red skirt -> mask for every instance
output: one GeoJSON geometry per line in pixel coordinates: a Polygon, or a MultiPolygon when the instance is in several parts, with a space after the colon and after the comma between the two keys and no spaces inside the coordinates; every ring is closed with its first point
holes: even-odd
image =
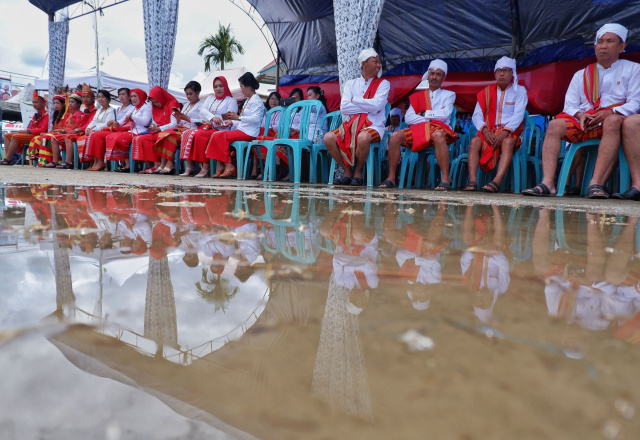
{"type": "Polygon", "coordinates": [[[129,158],[129,149],[135,135],[130,132],[118,132],[109,134],[106,139],[106,160],[111,161],[121,161],[129,158]]]}
{"type": "Polygon", "coordinates": [[[154,145],[154,152],[160,156],[168,160],[173,161],[175,156],[175,151],[179,148],[184,134],[188,130],[184,127],[178,126],[178,127],[163,131],[158,134],[157,139],[154,145]]]}
{"type": "Polygon", "coordinates": [[[154,151],[154,146],[158,137],[158,133],[150,133],[137,136],[133,139],[132,150],[132,160],[141,161],[160,162],[160,155],[154,151]]]}
{"type": "Polygon", "coordinates": [[[114,134],[113,131],[103,130],[101,131],[97,131],[90,134],[85,147],[85,151],[88,157],[93,158],[97,158],[101,160],[105,160],[106,146],[106,140],[108,136],[114,134]]]}
{"type": "Polygon", "coordinates": [[[214,133],[219,131],[216,129],[208,130],[199,129],[195,130],[189,130],[183,134],[185,140],[180,156],[182,160],[191,160],[200,163],[207,163],[208,161],[205,154],[208,143],[214,133]]]}
{"type": "Polygon", "coordinates": [[[232,131],[227,131],[215,133],[208,142],[205,155],[207,158],[212,159],[226,163],[231,163],[230,148],[230,143],[237,141],[251,141],[256,138],[247,134],[239,130],[234,130],[232,131]]]}

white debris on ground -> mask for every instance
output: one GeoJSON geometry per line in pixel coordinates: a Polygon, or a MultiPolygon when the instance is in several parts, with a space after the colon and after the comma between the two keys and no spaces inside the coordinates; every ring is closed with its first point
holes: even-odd
{"type": "Polygon", "coordinates": [[[410,351],[419,351],[430,350],[434,348],[434,343],[432,339],[424,335],[417,330],[411,329],[399,336],[400,341],[406,344],[410,351]]]}

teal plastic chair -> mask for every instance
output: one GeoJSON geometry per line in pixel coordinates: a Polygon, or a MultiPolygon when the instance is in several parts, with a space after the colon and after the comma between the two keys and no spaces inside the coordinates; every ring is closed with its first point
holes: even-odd
{"type": "MultiPolygon", "coordinates": [[[[230,147],[234,148],[236,153],[236,163],[237,173],[238,179],[242,180],[246,180],[246,172],[248,171],[245,167],[245,156],[249,156],[251,141],[235,141],[230,143],[230,147]]],[[[213,166],[209,168],[213,171],[213,166]]],[[[263,111],[266,110],[263,106],[263,111]]],[[[264,116],[264,113],[261,115],[264,116]]]]}
{"type": "MultiPolygon", "coordinates": [[[[430,182],[435,185],[435,167],[432,165],[435,164],[435,147],[430,146],[419,152],[413,152],[407,147],[402,156],[401,167],[399,175],[399,188],[410,187],[411,178],[417,166],[415,182],[417,188],[422,188],[425,184],[425,164],[430,163],[430,182]],[[433,156],[434,161],[428,161],[429,156],[433,156]]],[[[457,110],[454,106],[450,119],[450,126],[455,128],[457,110]]],[[[453,146],[449,151],[451,160],[453,146]]]]}
{"type": "MultiPolygon", "coordinates": [[[[379,184],[381,180],[381,163],[380,159],[383,139],[381,141],[370,144],[370,150],[365,167],[366,168],[367,182],[367,187],[372,187],[379,184]]],[[[331,186],[334,182],[334,178],[336,163],[332,158],[329,176],[329,183],[331,186]]],[[[385,119],[388,118],[391,108],[390,103],[387,103],[385,109],[385,119]]]]}
{"type": "MultiPolygon", "coordinates": [[[[329,176],[329,164],[330,158],[323,140],[320,142],[312,144],[310,156],[309,179],[310,183],[318,183],[318,179],[322,182],[328,182],[329,176]],[[320,168],[320,180],[318,177],[318,165],[320,168]]],[[[342,116],[339,110],[328,114],[322,119],[320,127],[324,127],[325,121],[329,131],[337,129],[340,125],[342,121],[342,116]]]]}
{"type": "MultiPolygon", "coordinates": [[[[247,149],[247,153],[244,158],[244,163],[243,168],[248,172],[249,162],[252,152],[255,148],[255,152],[260,165],[260,169],[263,170],[263,176],[264,174],[264,165],[262,157],[260,153],[260,147],[264,146],[265,143],[271,141],[255,140],[250,142],[247,149]]],[[[271,108],[267,113],[265,121],[271,121],[272,116],[276,113],[282,112],[283,108],[284,107],[279,106],[271,108]]],[[[284,133],[284,119],[281,113],[278,126],[276,130],[278,136],[282,133],[284,133]]],[[[270,123],[265,122],[265,126],[261,135],[267,137],[270,123]]]]}
{"type": "Polygon", "coordinates": [[[525,188],[529,188],[534,186],[543,179],[542,162],[542,155],[543,131],[538,125],[535,125],[533,131],[532,146],[529,154],[526,158],[526,165],[527,169],[526,176],[527,180],[524,185],[525,188]]]}
{"type": "Polygon", "coordinates": [[[313,122],[314,126],[317,127],[320,113],[323,105],[319,100],[304,100],[293,104],[284,110],[280,117],[282,120],[284,115],[284,132],[280,139],[272,141],[265,142],[261,144],[267,148],[267,154],[263,176],[263,181],[274,181],[276,174],[276,155],[277,147],[284,147],[287,151],[289,158],[289,169],[295,183],[301,183],[302,157],[304,151],[311,152],[313,142],[308,139],[309,125],[313,122]],[[289,139],[291,121],[294,115],[300,111],[300,116],[299,139],[289,139]]]}

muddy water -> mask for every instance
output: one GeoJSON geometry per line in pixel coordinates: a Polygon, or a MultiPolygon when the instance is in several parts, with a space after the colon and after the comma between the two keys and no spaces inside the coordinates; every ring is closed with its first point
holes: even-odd
{"type": "Polygon", "coordinates": [[[0,188],[4,204],[0,225],[0,439],[96,439],[245,439],[637,439],[640,427],[636,409],[640,403],[640,281],[638,218],[556,210],[438,203],[379,195],[360,200],[289,191],[198,190],[173,187],[149,188],[6,185],[0,188]]]}

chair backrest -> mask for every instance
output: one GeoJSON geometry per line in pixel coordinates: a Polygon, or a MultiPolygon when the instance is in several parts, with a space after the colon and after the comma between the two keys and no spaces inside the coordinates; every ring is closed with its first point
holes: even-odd
{"type": "Polygon", "coordinates": [[[450,117],[450,124],[449,124],[452,130],[455,130],[457,120],[456,122],[456,120],[457,110],[454,106],[451,114],[450,117]]]}
{"type": "Polygon", "coordinates": [[[288,107],[283,111],[285,118],[281,117],[281,121],[287,123],[283,134],[281,137],[279,131],[279,137],[283,139],[289,138],[291,123],[298,112],[300,113],[300,132],[299,139],[303,140],[308,138],[309,125],[312,123],[317,127],[319,117],[323,104],[318,100],[302,100],[288,107]]]}
{"type": "Polygon", "coordinates": [[[326,122],[329,131],[337,129],[340,125],[342,121],[342,115],[340,111],[336,111],[329,113],[324,116],[321,122],[321,126],[324,126],[325,122],[326,122]]]}
{"type": "MultiPolygon", "coordinates": [[[[266,114],[264,128],[262,135],[262,136],[266,136],[268,135],[268,131],[270,126],[272,117],[274,114],[282,111],[283,107],[279,106],[278,106],[271,108],[266,114]]],[[[277,132],[279,129],[279,125],[276,129],[277,132]]]]}

